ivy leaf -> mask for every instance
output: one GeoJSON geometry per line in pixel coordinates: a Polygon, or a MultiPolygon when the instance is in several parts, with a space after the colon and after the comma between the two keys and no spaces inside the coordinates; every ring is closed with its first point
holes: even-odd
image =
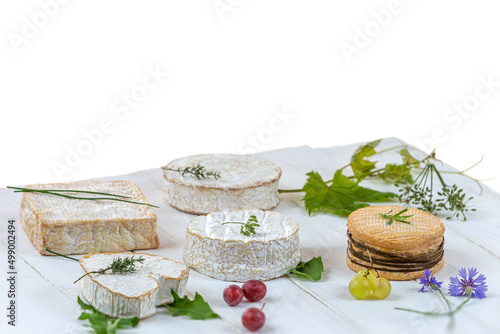
{"type": "Polygon", "coordinates": [[[403,163],[404,164],[419,164],[419,161],[415,158],[409,153],[408,149],[405,148],[400,150],[397,152],[401,155],[403,163]]]}
{"type": "Polygon", "coordinates": [[[350,165],[355,177],[360,181],[369,175],[371,171],[375,168],[377,162],[371,162],[366,158],[376,154],[375,147],[377,147],[381,140],[375,140],[359,147],[358,147],[351,157],[350,165]]]}
{"type": "Polygon", "coordinates": [[[309,177],[305,185],[302,190],[306,193],[304,197],[305,206],[309,214],[315,211],[327,211],[342,216],[347,216],[357,209],[369,206],[368,202],[379,202],[388,201],[398,195],[388,192],[382,192],[358,186],[359,181],[353,181],[342,174],[342,169],[336,171],[331,185],[326,184],[318,173],[314,171],[307,174],[309,177]]]}
{"type": "Polygon", "coordinates": [[[319,281],[321,278],[324,271],[323,265],[321,257],[314,257],[307,262],[300,262],[296,268],[290,270],[289,273],[297,275],[308,279],[314,281],[319,281]]]}
{"type": "Polygon", "coordinates": [[[90,305],[87,304],[82,301],[79,296],[77,300],[80,307],[84,310],[78,319],[81,320],[89,320],[91,326],[97,334],[115,334],[118,329],[128,328],[137,326],[139,322],[139,317],[125,318],[112,318],[100,312],[90,305]]]}
{"type": "Polygon", "coordinates": [[[384,170],[378,173],[378,177],[385,181],[394,182],[411,182],[412,180],[411,170],[412,166],[405,164],[401,165],[393,164],[387,164],[384,170]]]}
{"type": "Polygon", "coordinates": [[[205,302],[202,296],[197,293],[195,294],[195,298],[191,301],[186,295],[184,298],[180,298],[177,293],[173,290],[171,290],[172,294],[174,298],[174,302],[170,304],[162,304],[171,310],[173,316],[180,316],[184,315],[197,320],[203,320],[211,318],[221,318],[218,314],[214,313],[207,302],[205,302]]]}

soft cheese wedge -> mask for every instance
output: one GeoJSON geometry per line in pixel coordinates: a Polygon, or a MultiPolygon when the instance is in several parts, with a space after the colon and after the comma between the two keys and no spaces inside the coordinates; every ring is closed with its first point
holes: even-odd
{"type": "Polygon", "coordinates": [[[278,183],[282,173],[281,169],[272,162],[247,155],[221,154],[205,154],[185,157],[173,161],[164,167],[163,173],[166,181],[165,192],[166,201],[172,206],[182,211],[197,214],[206,214],[212,212],[226,210],[236,210],[253,208],[268,210],[274,207],[279,203],[278,194],[278,183]],[[220,178],[209,177],[205,178],[198,178],[191,174],[182,174],[177,170],[183,170],[188,167],[194,167],[198,165],[204,166],[207,172],[220,172],[220,178]]]}
{"type": "Polygon", "coordinates": [[[268,280],[279,277],[285,274],[300,262],[301,254],[299,247],[299,224],[292,219],[275,212],[252,209],[251,210],[225,211],[213,213],[206,216],[200,216],[191,221],[188,225],[183,256],[185,264],[204,274],[221,280],[243,282],[252,279],[268,280]],[[248,236],[241,234],[241,224],[223,224],[227,222],[241,222],[246,223],[251,215],[255,215],[260,226],[255,227],[255,233],[248,236]]]}
{"type": "Polygon", "coordinates": [[[82,269],[82,275],[108,267],[116,257],[124,258],[133,256],[137,258],[141,256],[145,259],[142,263],[136,262],[135,266],[136,271],[130,273],[118,274],[105,273],[101,274],[89,274],[80,280],[81,294],[95,309],[111,317],[132,317],[136,316],[142,319],[153,315],[157,312],[156,307],[162,304],[173,302],[172,289],[182,298],[189,275],[189,268],[183,264],[160,256],[143,253],[100,253],[86,255],[80,259],[80,265],[82,269]]]}
{"type": "MultiPolygon", "coordinates": [[[[54,195],[31,192],[24,192],[21,200],[20,219],[21,225],[38,252],[45,255],[54,255],[45,251],[45,247],[53,251],[63,254],[86,254],[94,252],[127,251],[132,250],[157,248],[159,244],[159,239],[156,231],[157,217],[150,206],[141,205],[109,200],[83,200],[66,198],[54,195]]],[[[148,202],[138,187],[129,181],[81,181],[83,182],[29,185],[25,188],[48,190],[52,189],[103,192],[117,195],[128,196],[128,200],[143,203],[148,202]]],[[[103,195],[70,193],[66,193],[74,196],[93,197],[103,197],[103,195]]]]}

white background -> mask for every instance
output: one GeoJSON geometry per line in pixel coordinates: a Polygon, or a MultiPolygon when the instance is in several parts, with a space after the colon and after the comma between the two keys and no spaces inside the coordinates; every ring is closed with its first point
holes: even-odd
{"type": "Polygon", "coordinates": [[[469,174],[481,179],[497,177],[485,183],[500,191],[498,110],[500,105],[499,1],[290,1],[225,0],[183,1],[42,1],[3,1],[0,5],[0,91],[1,131],[0,186],[75,180],[121,174],[161,166],[176,158],[190,154],[222,152],[243,153],[304,145],[323,147],[395,136],[427,151],[437,146],[438,157],[461,170],[472,165],[484,155],[484,161],[469,174]],[[156,82],[149,77],[151,71],[168,72],[168,76],[158,77],[156,82]],[[129,108],[123,102],[126,96],[134,96],[129,108]],[[150,91],[142,88],[144,79],[150,91]]]}

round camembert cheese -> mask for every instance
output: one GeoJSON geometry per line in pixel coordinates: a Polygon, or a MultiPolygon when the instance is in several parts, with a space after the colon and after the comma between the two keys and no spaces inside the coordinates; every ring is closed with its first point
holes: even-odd
{"type": "Polygon", "coordinates": [[[135,271],[121,274],[112,274],[110,270],[103,274],[89,274],[80,280],[81,294],[95,309],[111,317],[121,318],[134,317],[145,318],[157,313],[156,306],[173,302],[172,289],[180,296],[184,296],[184,291],[189,275],[189,268],[183,264],[160,256],[143,253],[93,253],[80,258],[80,265],[82,269],[82,274],[108,267],[116,257],[122,258],[134,256],[134,258],[144,257],[143,263],[135,262],[135,271]]]}
{"type": "Polygon", "coordinates": [[[191,156],[174,160],[164,167],[163,172],[166,183],[166,201],[172,206],[182,211],[197,214],[205,214],[217,211],[256,208],[263,210],[268,210],[274,207],[279,203],[278,194],[278,183],[282,173],[281,169],[272,162],[247,155],[221,154],[205,154],[191,156]],[[196,167],[198,164],[205,167],[206,172],[220,172],[220,178],[209,177],[205,178],[200,178],[188,173],[183,175],[177,170],[183,170],[187,167],[196,167]]]}
{"type": "Polygon", "coordinates": [[[185,264],[205,275],[228,281],[244,282],[251,279],[267,280],[279,277],[285,274],[300,262],[301,254],[299,247],[299,224],[292,219],[275,212],[252,209],[253,210],[223,211],[197,217],[188,224],[183,256],[185,264]],[[260,226],[255,227],[255,234],[245,235],[241,233],[241,224],[223,224],[227,222],[241,222],[246,223],[251,215],[255,215],[260,226]]]}

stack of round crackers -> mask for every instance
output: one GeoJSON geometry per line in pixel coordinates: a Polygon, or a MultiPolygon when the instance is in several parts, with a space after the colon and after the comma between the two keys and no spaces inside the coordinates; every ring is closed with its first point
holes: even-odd
{"type": "Polygon", "coordinates": [[[405,223],[394,220],[390,225],[388,219],[383,218],[380,214],[396,214],[405,208],[398,206],[370,206],[354,211],[348,218],[347,226],[348,244],[346,263],[349,267],[356,272],[362,269],[369,268],[372,261],[374,269],[382,276],[390,280],[412,280],[421,277],[424,270],[429,269],[434,273],[442,268],[444,264],[443,256],[444,252],[444,226],[439,218],[424,211],[408,207],[406,212],[400,215],[413,215],[405,220],[411,223],[405,223]]]}

